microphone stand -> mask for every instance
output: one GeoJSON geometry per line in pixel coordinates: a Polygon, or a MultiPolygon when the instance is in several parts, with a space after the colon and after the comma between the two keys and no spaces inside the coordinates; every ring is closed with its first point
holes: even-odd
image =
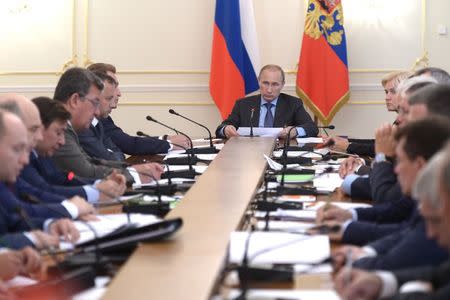
{"type": "Polygon", "coordinates": [[[253,128],[253,120],[255,109],[253,106],[250,110],[251,113],[250,118],[250,134],[243,137],[256,137],[259,135],[254,135],[253,130],[254,126],[253,128]]]}
{"type": "Polygon", "coordinates": [[[148,115],[147,115],[146,119],[149,121],[156,123],[162,126],[177,132],[182,135],[188,139],[190,144],[190,148],[193,149],[193,144],[191,139],[188,135],[169,126],[155,119],[148,115]]]}
{"type": "Polygon", "coordinates": [[[209,136],[209,140],[210,144],[209,147],[195,148],[196,149],[191,148],[192,154],[214,154],[219,152],[219,150],[214,147],[212,139],[212,135],[209,129],[205,126],[185,116],[178,113],[172,109],[169,109],[169,113],[180,117],[201,127],[207,130],[209,136]]]}
{"type": "Polygon", "coordinates": [[[253,128],[253,118],[255,109],[253,106],[251,109],[250,124],[250,137],[254,137],[253,128]]]}
{"type": "MultiPolygon", "coordinates": [[[[170,204],[166,202],[162,202],[162,195],[160,185],[157,179],[150,173],[146,175],[152,177],[156,185],[155,191],[157,196],[157,203],[142,203],[130,204],[123,206],[122,210],[128,214],[131,213],[137,213],[150,214],[155,215],[162,218],[170,211],[170,204]]],[[[168,178],[168,183],[170,180],[168,178]]]]}

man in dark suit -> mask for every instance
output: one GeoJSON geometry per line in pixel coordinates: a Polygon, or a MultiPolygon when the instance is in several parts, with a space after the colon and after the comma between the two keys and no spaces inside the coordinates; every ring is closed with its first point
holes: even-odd
{"type": "Polygon", "coordinates": [[[261,70],[258,79],[261,94],[237,100],[230,115],[216,128],[216,136],[227,138],[238,135],[237,130],[240,127],[271,127],[279,127],[283,129],[279,135],[280,138],[285,138],[292,127],[296,128],[290,131],[291,138],[309,136],[317,136],[318,129],[307,112],[306,112],[300,99],[280,92],[285,85],[285,77],[283,69],[276,65],[266,65],[261,70]]]}
{"type": "MultiPolygon", "coordinates": [[[[410,199],[413,184],[419,172],[430,158],[443,147],[446,140],[450,138],[450,122],[445,119],[429,118],[410,123],[399,130],[396,136],[398,143],[396,150],[398,161],[395,169],[404,195],[410,197],[405,197],[396,202],[382,204],[369,208],[359,209],[356,220],[343,223],[343,231],[329,236],[336,240],[341,240],[347,243],[364,239],[375,229],[385,235],[382,239],[374,242],[365,247],[345,246],[337,250],[334,255],[338,257],[350,249],[358,254],[358,258],[367,257],[358,262],[358,266],[369,269],[374,268],[392,269],[415,265],[436,263],[443,259],[443,253],[434,242],[426,237],[423,218],[416,212],[416,207],[409,208],[414,202],[410,199]],[[394,224],[382,225],[391,222],[407,221],[402,224],[392,225],[394,224]],[[428,132],[434,132],[436,136],[430,136],[428,132]]],[[[323,216],[324,210],[319,213],[319,218],[323,216]]]]}
{"type": "Polygon", "coordinates": [[[2,168],[0,168],[0,172],[1,192],[3,196],[0,199],[0,234],[3,247],[20,248],[31,245],[41,248],[51,245],[59,245],[59,235],[63,236],[69,241],[75,241],[79,238],[79,233],[70,220],[64,219],[46,222],[45,217],[30,218],[28,223],[17,210],[23,211],[19,205],[15,205],[10,199],[15,200],[11,193],[4,182],[14,183],[23,166],[28,163],[29,147],[27,135],[27,131],[22,121],[15,115],[11,113],[0,111],[0,161],[2,161],[2,168]],[[44,229],[45,224],[48,232],[55,236],[55,237],[35,229],[44,229]],[[35,230],[31,232],[23,233],[26,230],[35,230]]]}
{"type": "Polygon", "coordinates": [[[123,153],[112,141],[110,137],[105,134],[102,122],[99,121],[102,119],[108,117],[112,110],[115,95],[116,83],[112,77],[102,72],[94,71],[93,73],[101,79],[104,85],[104,87],[100,95],[99,100],[100,103],[98,111],[96,111],[95,116],[88,129],[81,131],[78,135],[81,145],[86,152],[88,154],[92,157],[114,161],[124,161],[125,157],[123,153]]]}
{"type": "MultiPolygon", "coordinates": [[[[7,182],[11,184],[7,187],[1,187],[8,192],[1,197],[4,199],[4,204],[9,205],[10,210],[15,211],[16,206],[20,206],[31,216],[50,218],[59,218],[62,216],[70,216],[74,218],[90,213],[94,210],[92,206],[83,199],[79,197],[74,197],[69,199],[43,189],[39,186],[32,186],[20,177],[14,180],[15,184],[12,184],[12,180],[7,182]],[[30,199],[30,195],[53,202],[49,207],[38,205],[25,203],[25,201],[30,199]]],[[[27,98],[23,96],[15,94],[9,94],[4,97],[0,97],[0,107],[13,113],[17,116],[21,118],[23,123],[26,127],[29,147],[35,147],[39,142],[43,140],[41,119],[38,111],[35,105],[27,98]]]]}
{"type": "MultiPolygon", "coordinates": [[[[122,195],[125,189],[125,177],[119,173],[114,173],[103,180],[96,182],[92,179],[84,178],[72,177],[67,173],[60,170],[56,167],[51,159],[55,151],[65,143],[64,134],[70,115],[61,103],[46,97],[39,97],[32,100],[38,108],[44,128],[42,134],[44,138],[37,142],[35,149],[31,151],[29,164],[25,166],[20,175],[19,179],[46,192],[61,195],[68,198],[75,196],[80,196],[91,202],[106,200],[122,195]]],[[[47,195],[35,195],[46,202],[50,202],[47,195]]]]}
{"type": "MultiPolygon", "coordinates": [[[[355,269],[349,270],[344,268],[337,276],[335,280],[335,288],[344,299],[385,299],[383,298],[408,300],[435,299],[450,299],[450,260],[437,267],[428,266],[404,269],[393,272],[367,272],[355,269]]],[[[443,157],[434,159],[443,159],[435,169],[438,179],[434,178],[436,197],[424,197],[421,201],[421,212],[426,220],[428,236],[437,240],[440,245],[450,251],[450,143],[447,143],[446,148],[437,155],[443,157]]],[[[434,184],[431,179],[424,178],[422,184],[434,184]]],[[[418,183],[414,189],[420,191],[425,188],[418,183]]]]}
{"type": "MultiPolygon", "coordinates": [[[[176,145],[179,145],[185,147],[189,147],[189,141],[182,135],[164,135],[161,137],[138,137],[129,135],[116,125],[110,115],[99,119],[103,126],[105,136],[109,137],[116,146],[124,153],[131,155],[144,155],[166,153],[172,149],[182,149],[176,145]]],[[[115,93],[114,100],[111,105],[111,109],[116,109],[121,93],[119,86],[119,81],[116,75],[116,69],[114,65],[103,63],[94,63],[88,67],[88,71],[105,73],[110,76],[115,80],[115,93]]]]}
{"type": "Polygon", "coordinates": [[[163,169],[159,164],[151,163],[133,165],[132,168],[126,168],[114,161],[95,161],[85,152],[81,146],[77,133],[89,128],[94,116],[98,112],[100,104],[99,99],[103,84],[99,78],[91,72],[85,69],[79,68],[71,68],[62,75],[57,85],[54,98],[62,103],[71,115],[71,120],[65,131],[65,144],[55,152],[53,159],[56,165],[64,171],[73,171],[77,176],[92,178],[101,179],[112,173],[115,170],[120,170],[127,178],[127,182],[142,183],[147,183],[156,179],[160,178],[163,169]]]}

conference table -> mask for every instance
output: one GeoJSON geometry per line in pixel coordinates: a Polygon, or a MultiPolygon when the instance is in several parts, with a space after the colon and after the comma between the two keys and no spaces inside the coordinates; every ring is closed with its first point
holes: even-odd
{"type": "MultiPolygon", "coordinates": [[[[246,217],[245,213],[250,202],[254,197],[263,180],[267,163],[262,154],[270,156],[275,146],[276,139],[268,137],[232,137],[225,145],[207,169],[185,195],[181,202],[167,215],[166,219],[181,217],[184,223],[181,229],[170,239],[157,242],[140,244],[112,281],[102,299],[210,299],[218,290],[227,260],[227,250],[231,232],[242,229],[246,217]]],[[[325,274],[296,277],[292,286],[296,288],[330,288],[330,274],[325,274]]],[[[332,200],[341,200],[339,195],[332,200]]]]}

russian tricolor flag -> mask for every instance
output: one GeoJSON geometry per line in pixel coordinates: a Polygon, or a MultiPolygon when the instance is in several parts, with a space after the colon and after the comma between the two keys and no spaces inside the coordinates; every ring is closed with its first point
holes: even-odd
{"type": "Polygon", "coordinates": [[[246,95],[259,89],[257,77],[257,73],[260,68],[260,63],[254,17],[252,0],[216,0],[215,20],[213,38],[211,69],[210,80],[210,93],[220,111],[222,118],[226,118],[231,111],[236,100],[246,95]]]}

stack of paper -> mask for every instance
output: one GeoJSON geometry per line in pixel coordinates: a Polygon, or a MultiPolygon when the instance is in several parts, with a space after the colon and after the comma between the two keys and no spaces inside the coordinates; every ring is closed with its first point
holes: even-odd
{"type": "Polygon", "coordinates": [[[293,264],[300,263],[315,264],[321,262],[330,257],[330,246],[328,237],[319,235],[313,236],[280,232],[232,232],[230,237],[229,256],[230,263],[241,263],[244,257],[245,250],[247,245],[247,256],[249,264],[253,265],[262,264],[293,264]]]}
{"type": "MultiPolygon", "coordinates": [[[[330,202],[330,204],[337,206],[343,209],[347,209],[362,208],[370,207],[373,205],[362,203],[340,202],[330,202]]],[[[305,209],[307,210],[311,210],[316,211],[321,207],[327,203],[328,202],[322,201],[318,201],[318,202],[310,204],[311,205],[305,205],[305,209]]]]}
{"type": "MultiPolygon", "coordinates": [[[[268,137],[278,137],[279,133],[284,129],[282,128],[272,128],[258,127],[254,127],[253,129],[253,133],[255,136],[268,137]]],[[[239,127],[237,131],[241,136],[249,136],[250,134],[250,127],[239,127]]]]}
{"type": "MultiPolygon", "coordinates": [[[[274,300],[278,299],[301,300],[339,300],[341,299],[337,293],[333,290],[297,290],[275,289],[271,290],[267,289],[249,289],[246,295],[246,299],[251,300],[274,300]]],[[[235,299],[241,294],[241,290],[233,290],[223,299],[235,299]]]]}

